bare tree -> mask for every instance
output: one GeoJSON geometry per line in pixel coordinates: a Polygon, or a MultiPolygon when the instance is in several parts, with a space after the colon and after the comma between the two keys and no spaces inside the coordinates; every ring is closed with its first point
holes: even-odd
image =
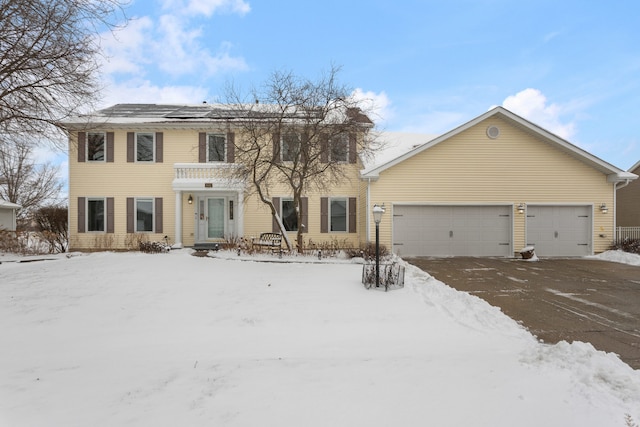
{"type": "Polygon", "coordinates": [[[42,237],[49,245],[49,253],[65,253],[68,246],[68,211],[67,207],[61,206],[45,206],[36,210],[33,214],[33,219],[42,237]]]}
{"type": "Polygon", "coordinates": [[[62,185],[58,176],[59,168],[50,163],[36,164],[32,158],[33,146],[27,139],[15,139],[6,140],[0,139],[0,198],[22,206],[19,212],[19,220],[28,219],[35,209],[46,204],[57,204],[62,185]]]}
{"type": "Polygon", "coordinates": [[[251,91],[252,103],[246,103],[233,87],[228,89],[227,101],[242,110],[243,128],[240,136],[235,142],[235,161],[245,166],[243,170],[253,189],[263,203],[269,206],[272,214],[278,223],[289,250],[292,246],[286,237],[285,225],[269,194],[270,186],[275,183],[284,184],[291,190],[297,228],[296,244],[299,251],[303,251],[303,233],[308,225],[303,221],[307,214],[302,201],[307,192],[326,191],[334,185],[349,178],[350,163],[356,163],[358,154],[365,154],[373,149],[365,135],[373,124],[364,110],[365,101],[352,97],[353,91],[338,81],[339,68],[334,66],[316,81],[299,77],[290,72],[274,72],[261,89],[251,91]]]}
{"type": "Polygon", "coordinates": [[[98,91],[97,73],[100,50],[98,34],[105,29],[115,27],[116,16],[120,14],[124,17],[123,8],[125,4],[120,0],[0,0],[0,132],[42,132],[49,130],[65,118],[78,112],[82,106],[90,106],[98,91]]]}

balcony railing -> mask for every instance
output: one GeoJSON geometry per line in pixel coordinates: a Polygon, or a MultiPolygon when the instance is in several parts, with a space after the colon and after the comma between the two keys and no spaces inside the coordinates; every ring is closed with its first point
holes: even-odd
{"type": "Polygon", "coordinates": [[[237,189],[243,187],[244,181],[239,173],[241,165],[229,163],[176,163],[174,166],[174,176],[173,185],[174,189],[202,188],[203,183],[215,184],[213,188],[220,189],[220,188],[237,189]]]}

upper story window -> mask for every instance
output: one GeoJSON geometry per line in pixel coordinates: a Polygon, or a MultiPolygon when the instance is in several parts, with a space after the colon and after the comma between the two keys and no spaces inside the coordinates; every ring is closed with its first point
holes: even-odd
{"type": "Polygon", "coordinates": [[[348,162],[349,146],[349,138],[347,134],[341,134],[337,135],[330,139],[329,143],[330,153],[330,160],[333,162],[348,162]]]}
{"type": "Polygon", "coordinates": [[[90,232],[92,231],[97,232],[105,232],[105,198],[87,198],[87,225],[86,230],[90,232]]]}
{"type": "Polygon", "coordinates": [[[225,134],[207,134],[207,162],[225,162],[226,160],[225,151],[227,143],[225,134]]]}
{"type": "Polygon", "coordinates": [[[136,143],[135,147],[136,153],[136,162],[153,162],[155,158],[155,133],[136,133],[136,143]]]}
{"type": "Polygon", "coordinates": [[[300,134],[293,132],[287,132],[282,135],[281,142],[281,149],[282,161],[293,161],[296,157],[299,152],[300,148],[301,141],[300,134]]]}
{"type": "Polygon", "coordinates": [[[105,151],[106,147],[105,140],[105,133],[101,132],[90,132],[87,134],[86,149],[86,160],[92,162],[105,162],[105,151]]]}

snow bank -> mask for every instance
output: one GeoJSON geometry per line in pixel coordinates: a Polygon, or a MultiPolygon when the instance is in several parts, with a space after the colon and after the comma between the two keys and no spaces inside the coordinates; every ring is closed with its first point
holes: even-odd
{"type": "Polygon", "coordinates": [[[619,250],[610,250],[594,256],[588,258],[594,258],[614,262],[632,265],[640,266],[640,255],[630,253],[619,250]]]}

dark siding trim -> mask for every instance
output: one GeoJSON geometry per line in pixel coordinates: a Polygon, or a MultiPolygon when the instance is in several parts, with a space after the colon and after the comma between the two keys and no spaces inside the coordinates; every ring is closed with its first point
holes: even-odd
{"type": "Polygon", "coordinates": [[[309,229],[308,218],[308,197],[302,197],[301,200],[301,224],[299,224],[299,230],[300,228],[302,233],[308,233],[309,229]],[[301,226],[304,225],[304,227],[301,226]]]}
{"type": "Polygon", "coordinates": [[[202,132],[199,133],[198,146],[198,162],[201,163],[206,163],[206,133],[202,132]]]}
{"type": "Polygon", "coordinates": [[[163,198],[155,198],[155,233],[163,233],[163,198]]]}
{"type": "Polygon", "coordinates": [[[106,224],[106,232],[109,233],[114,233],[114,198],[109,196],[106,200],[107,204],[106,209],[107,213],[106,224]]]}
{"type": "Polygon", "coordinates": [[[128,197],[126,200],[126,221],[127,233],[135,233],[134,223],[135,225],[135,207],[134,198],[128,197]]]}
{"type": "Polygon", "coordinates": [[[356,163],[357,161],[357,136],[354,134],[349,134],[349,163],[356,163]]]}
{"type": "Polygon", "coordinates": [[[357,201],[355,197],[350,197],[348,200],[348,228],[349,226],[348,233],[357,233],[357,218],[356,214],[357,208],[357,201]]]}
{"type": "Polygon", "coordinates": [[[232,131],[227,134],[227,157],[226,161],[229,163],[234,163],[235,161],[235,135],[232,131]]]}
{"type": "Polygon", "coordinates": [[[321,209],[320,218],[320,229],[321,233],[328,233],[328,197],[321,197],[321,201],[320,205],[321,209]]]}
{"type": "Polygon", "coordinates": [[[272,134],[273,159],[274,163],[281,163],[280,146],[280,133],[277,132],[272,134]]]}
{"type": "Polygon", "coordinates": [[[110,163],[114,162],[114,132],[107,132],[106,135],[106,162],[110,163]]]}
{"type": "MultiPolygon", "coordinates": [[[[280,197],[272,197],[272,202],[278,216],[280,216],[280,197]]],[[[281,231],[278,225],[278,223],[275,217],[273,217],[272,220],[272,232],[276,233],[280,233],[281,231]]]]}
{"type": "Polygon", "coordinates": [[[77,145],[77,161],[80,162],[85,162],[86,160],[86,133],[84,132],[78,132],[77,145]]]}
{"type": "Polygon", "coordinates": [[[162,163],[163,161],[163,132],[156,132],[155,137],[155,143],[156,147],[155,160],[156,163],[162,163]]]}
{"type": "Polygon", "coordinates": [[[320,144],[320,150],[321,148],[320,159],[321,163],[328,163],[329,161],[329,142],[328,138],[329,138],[327,134],[321,134],[320,139],[321,137],[320,144]]]}
{"type": "Polygon", "coordinates": [[[86,216],[85,212],[86,208],[86,201],[85,197],[78,197],[77,201],[78,205],[77,204],[78,218],[78,223],[77,225],[78,233],[86,233],[86,216]]]}
{"type": "Polygon", "coordinates": [[[127,132],[127,162],[133,163],[135,160],[135,133],[133,132],[127,132]]]}

